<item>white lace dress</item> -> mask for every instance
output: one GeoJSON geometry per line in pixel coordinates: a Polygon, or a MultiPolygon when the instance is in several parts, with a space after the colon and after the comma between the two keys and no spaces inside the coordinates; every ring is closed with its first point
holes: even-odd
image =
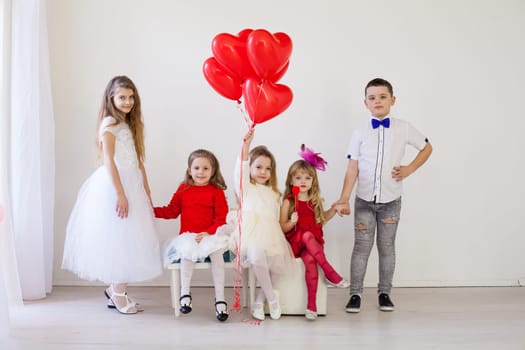
{"type": "Polygon", "coordinates": [[[75,273],[81,278],[92,281],[97,280],[107,283],[124,283],[145,281],[154,278],[162,273],[161,255],[154,220],[153,210],[143,186],[143,178],[139,167],[132,134],[127,124],[123,123],[114,126],[115,118],[105,117],[100,128],[99,139],[107,131],[115,135],[115,153],[114,158],[128,202],[128,217],[123,219],[117,216],[116,207],[117,197],[109,172],[105,166],[99,167],[85,182],[80,190],[68,223],[62,267],[75,273]]]}

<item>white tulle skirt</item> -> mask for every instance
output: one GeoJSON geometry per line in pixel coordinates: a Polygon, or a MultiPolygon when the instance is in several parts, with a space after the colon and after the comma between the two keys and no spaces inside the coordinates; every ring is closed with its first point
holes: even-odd
{"type": "Polygon", "coordinates": [[[187,232],[181,234],[167,241],[164,245],[164,264],[167,265],[175,261],[182,259],[187,259],[196,262],[203,261],[212,253],[216,251],[224,252],[229,249],[230,236],[233,230],[233,226],[226,224],[217,229],[216,233],[212,235],[206,236],[199,242],[196,241],[197,233],[187,232]]]}
{"type": "Polygon", "coordinates": [[[138,168],[130,167],[119,168],[119,173],[128,201],[128,218],[118,218],[116,211],[117,196],[108,171],[106,167],[100,167],[88,178],[81,188],[67,226],[67,230],[62,267],[73,272],[83,279],[91,281],[97,280],[107,283],[121,283],[138,282],[152,279],[162,273],[161,255],[154,220],[153,210],[143,186],[142,174],[138,168]]]}
{"type": "Polygon", "coordinates": [[[246,267],[253,265],[267,268],[274,274],[284,274],[289,273],[293,265],[294,256],[289,244],[286,239],[279,224],[275,219],[263,217],[252,212],[242,212],[242,223],[240,233],[238,227],[238,221],[239,217],[236,215],[229,215],[229,220],[233,221],[233,225],[236,229],[232,235],[232,244],[234,253],[240,250],[241,264],[246,267]]]}

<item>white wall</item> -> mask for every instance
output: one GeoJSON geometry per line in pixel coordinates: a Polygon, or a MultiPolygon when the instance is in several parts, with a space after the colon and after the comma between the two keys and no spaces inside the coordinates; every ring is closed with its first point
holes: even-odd
{"type": "MultiPolygon", "coordinates": [[[[323,193],[328,203],[338,198],[346,165],[345,152],[352,130],[369,118],[362,102],[364,85],[372,78],[383,77],[393,82],[397,102],[392,115],[408,120],[428,136],[435,149],[431,159],[414,176],[406,180],[402,214],[397,241],[396,286],[513,285],[525,282],[525,233],[523,229],[521,203],[525,195],[523,180],[523,142],[525,81],[525,4],[519,0],[482,1],[476,0],[419,1],[415,0],[340,1],[270,0],[259,2],[235,0],[210,1],[49,0],[50,46],[56,129],[57,191],[56,195],[55,284],[84,284],[60,267],[66,222],[80,185],[95,168],[95,122],[105,84],[113,75],[126,74],[135,81],[141,94],[146,127],[147,166],[155,205],[165,205],[184,175],[188,153],[197,148],[208,148],[217,154],[229,186],[228,197],[233,199],[233,167],[246,127],[234,103],[220,96],[206,83],[201,70],[203,61],[211,55],[211,39],[220,32],[236,33],[245,28],[286,32],[294,43],[290,67],[282,82],[294,90],[292,107],[276,118],[257,127],[254,144],[266,144],[276,155],[281,186],[301,143],[306,143],[328,159],[328,172],[320,174],[323,193]]],[[[349,262],[353,241],[353,217],[335,218],[325,227],[327,257],[344,276],[349,278],[349,262]]],[[[370,286],[377,284],[377,257],[374,251],[365,283],[370,286]]],[[[158,223],[163,239],[178,230],[178,220],[158,223]]],[[[208,274],[197,275],[195,283],[209,284],[211,280],[208,274]]],[[[166,275],[152,283],[166,284],[166,275]]]]}

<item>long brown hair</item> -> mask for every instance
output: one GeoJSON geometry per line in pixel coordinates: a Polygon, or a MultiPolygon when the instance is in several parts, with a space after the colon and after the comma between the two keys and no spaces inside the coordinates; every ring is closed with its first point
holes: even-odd
{"type": "Polygon", "coordinates": [[[210,179],[210,183],[221,189],[226,190],[227,186],[223,177],[220,170],[220,165],[218,160],[215,155],[211,152],[207,150],[203,149],[199,149],[190,153],[188,160],[188,166],[183,183],[190,185],[194,184],[193,180],[189,173],[189,169],[190,169],[193,162],[196,158],[204,158],[208,159],[211,165],[212,169],[212,175],[210,179]]]}
{"type": "Polygon", "coordinates": [[[320,187],[316,169],[308,162],[302,159],[294,162],[289,168],[285,185],[284,198],[288,198],[290,202],[290,206],[288,210],[288,218],[295,210],[295,198],[292,194],[293,178],[299,171],[303,171],[312,177],[312,185],[308,193],[313,206],[316,222],[322,225],[326,222],[324,215],[323,200],[320,194],[320,187]]]}
{"type": "MultiPolygon", "coordinates": [[[[278,188],[277,181],[276,163],[275,159],[273,155],[266,146],[261,145],[256,147],[255,147],[249,152],[250,162],[250,167],[254,160],[261,156],[269,158],[271,162],[271,175],[268,181],[268,186],[270,186],[275,193],[282,195],[278,188]]],[[[254,183],[254,179],[250,179],[251,182],[254,183]]]]}
{"type": "MultiPolygon", "coordinates": [[[[140,97],[137,88],[130,78],[126,76],[116,76],[110,80],[105,89],[97,122],[97,136],[101,123],[104,118],[110,116],[116,119],[116,125],[122,122],[127,123],[133,136],[137,157],[140,162],[144,161],[145,156],[144,137],[144,125],[142,120],[141,103],[140,97]],[[113,97],[114,97],[118,88],[125,88],[133,91],[134,103],[130,112],[125,115],[116,108],[113,101],[113,97]]],[[[101,142],[97,142],[97,147],[99,158],[102,152],[102,146],[101,142]]]]}

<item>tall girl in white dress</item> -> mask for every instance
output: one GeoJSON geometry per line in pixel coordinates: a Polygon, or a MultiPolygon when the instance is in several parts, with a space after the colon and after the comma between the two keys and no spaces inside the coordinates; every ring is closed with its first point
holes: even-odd
{"type": "Polygon", "coordinates": [[[235,236],[237,243],[240,242],[241,263],[252,268],[261,288],[252,307],[252,315],[255,319],[264,320],[264,301],[268,301],[271,319],[279,319],[281,315],[281,310],[277,293],[273,288],[273,280],[283,273],[287,272],[292,265],[293,254],[279,224],[280,198],[280,193],[277,187],[276,164],[273,154],[264,146],[258,146],[249,151],[250,145],[253,138],[253,129],[246,134],[244,140],[242,161],[238,158],[235,170],[235,181],[237,194],[241,200],[241,211],[242,209],[240,240],[239,239],[239,231],[235,236]]]}
{"type": "Polygon", "coordinates": [[[117,76],[109,82],[105,91],[98,119],[98,150],[103,159],[103,163],[86,181],[81,188],[68,223],[62,267],[75,273],[81,278],[92,281],[98,280],[110,285],[104,292],[108,300],[108,307],[115,308],[122,314],[134,314],[143,309],[140,305],[130,300],[127,295],[127,283],[149,280],[161,274],[162,270],[159,245],[155,227],[149,187],[143,162],[144,158],[144,148],[143,127],[140,98],[134,83],[127,76],[117,76]]]}

